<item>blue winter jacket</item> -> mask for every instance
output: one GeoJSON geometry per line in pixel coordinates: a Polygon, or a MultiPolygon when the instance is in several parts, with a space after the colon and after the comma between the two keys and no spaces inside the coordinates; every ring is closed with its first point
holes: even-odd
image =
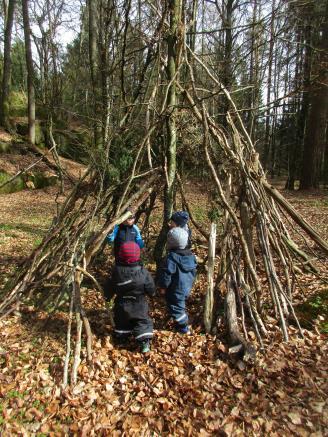
{"type": "Polygon", "coordinates": [[[137,243],[141,249],[144,247],[144,242],[141,236],[139,228],[134,224],[130,226],[122,224],[120,225],[115,225],[114,229],[111,233],[107,235],[106,239],[109,244],[114,242],[119,246],[124,242],[129,241],[133,241],[137,243]]]}
{"type": "Polygon", "coordinates": [[[164,259],[157,274],[157,283],[160,288],[165,288],[170,292],[183,292],[185,298],[189,294],[195,279],[197,264],[195,255],[189,250],[178,250],[176,251],[170,251],[164,259]]]}

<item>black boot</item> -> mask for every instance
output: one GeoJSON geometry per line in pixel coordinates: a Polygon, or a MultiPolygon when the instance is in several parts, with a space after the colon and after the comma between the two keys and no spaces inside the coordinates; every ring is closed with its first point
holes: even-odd
{"type": "Polygon", "coordinates": [[[148,353],[150,350],[150,341],[151,340],[148,339],[138,342],[140,346],[140,352],[143,353],[148,353]]]}
{"type": "Polygon", "coordinates": [[[115,344],[118,345],[125,345],[129,340],[130,334],[115,333],[114,331],[113,335],[113,339],[115,344]]]}

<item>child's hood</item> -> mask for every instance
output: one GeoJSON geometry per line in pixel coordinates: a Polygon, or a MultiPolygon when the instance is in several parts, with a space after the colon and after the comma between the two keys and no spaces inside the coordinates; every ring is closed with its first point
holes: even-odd
{"type": "Polygon", "coordinates": [[[181,255],[174,252],[170,252],[169,256],[177,263],[180,269],[186,272],[189,272],[195,269],[196,269],[197,265],[195,255],[192,254],[188,255],[181,255]]]}
{"type": "Polygon", "coordinates": [[[127,279],[136,280],[143,276],[143,266],[138,263],[133,263],[135,264],[127,265],[116,265],[115,267],[117,280],[120,281],[127,279]]]}

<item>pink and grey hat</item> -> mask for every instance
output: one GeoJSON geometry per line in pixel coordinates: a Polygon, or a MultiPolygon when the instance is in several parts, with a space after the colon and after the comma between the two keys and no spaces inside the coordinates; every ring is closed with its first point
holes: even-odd
{"type": "Polygon", "coordinates": [[[119,249],[118,256],[118,260],[123,263],[126,264],[131,264],[139,261],[140,259],[140,248],[134,241],[123,242],[119,249]]]}

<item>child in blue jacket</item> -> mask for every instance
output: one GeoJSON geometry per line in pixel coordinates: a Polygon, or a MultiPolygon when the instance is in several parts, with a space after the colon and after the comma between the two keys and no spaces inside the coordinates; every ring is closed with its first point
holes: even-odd
{"type": "Polygon", "coordinates": [[[118,256],[119,250],[121,246],[124,242],[132,241],[139,245],[140,249],[144,248],[144,242],[141,236],[139,228],[134,224],[135,220],[135,216],[131,215],[129,218],[119,225],[116,225],[111,233],[107,235],[106,239],[109,244],[114,244],[114,251],[115,261],[118,262],[118,256]]]}
{"type": "Polygon", "coordinates": [[[195,255],[187,248],[189,237],[188,232],[180,227],[174,227],[168,232],[167,241],[167,248],[168,252],[157,272],[157,284],[161,292],[165,294],[166,301],[169,313],[175,322],[177,331],[183,334],[189,334],[190,330],[188,324],[188,315],[186,311],[186,299],[189,295],[195,279],[197,265],[195,255]]]}

